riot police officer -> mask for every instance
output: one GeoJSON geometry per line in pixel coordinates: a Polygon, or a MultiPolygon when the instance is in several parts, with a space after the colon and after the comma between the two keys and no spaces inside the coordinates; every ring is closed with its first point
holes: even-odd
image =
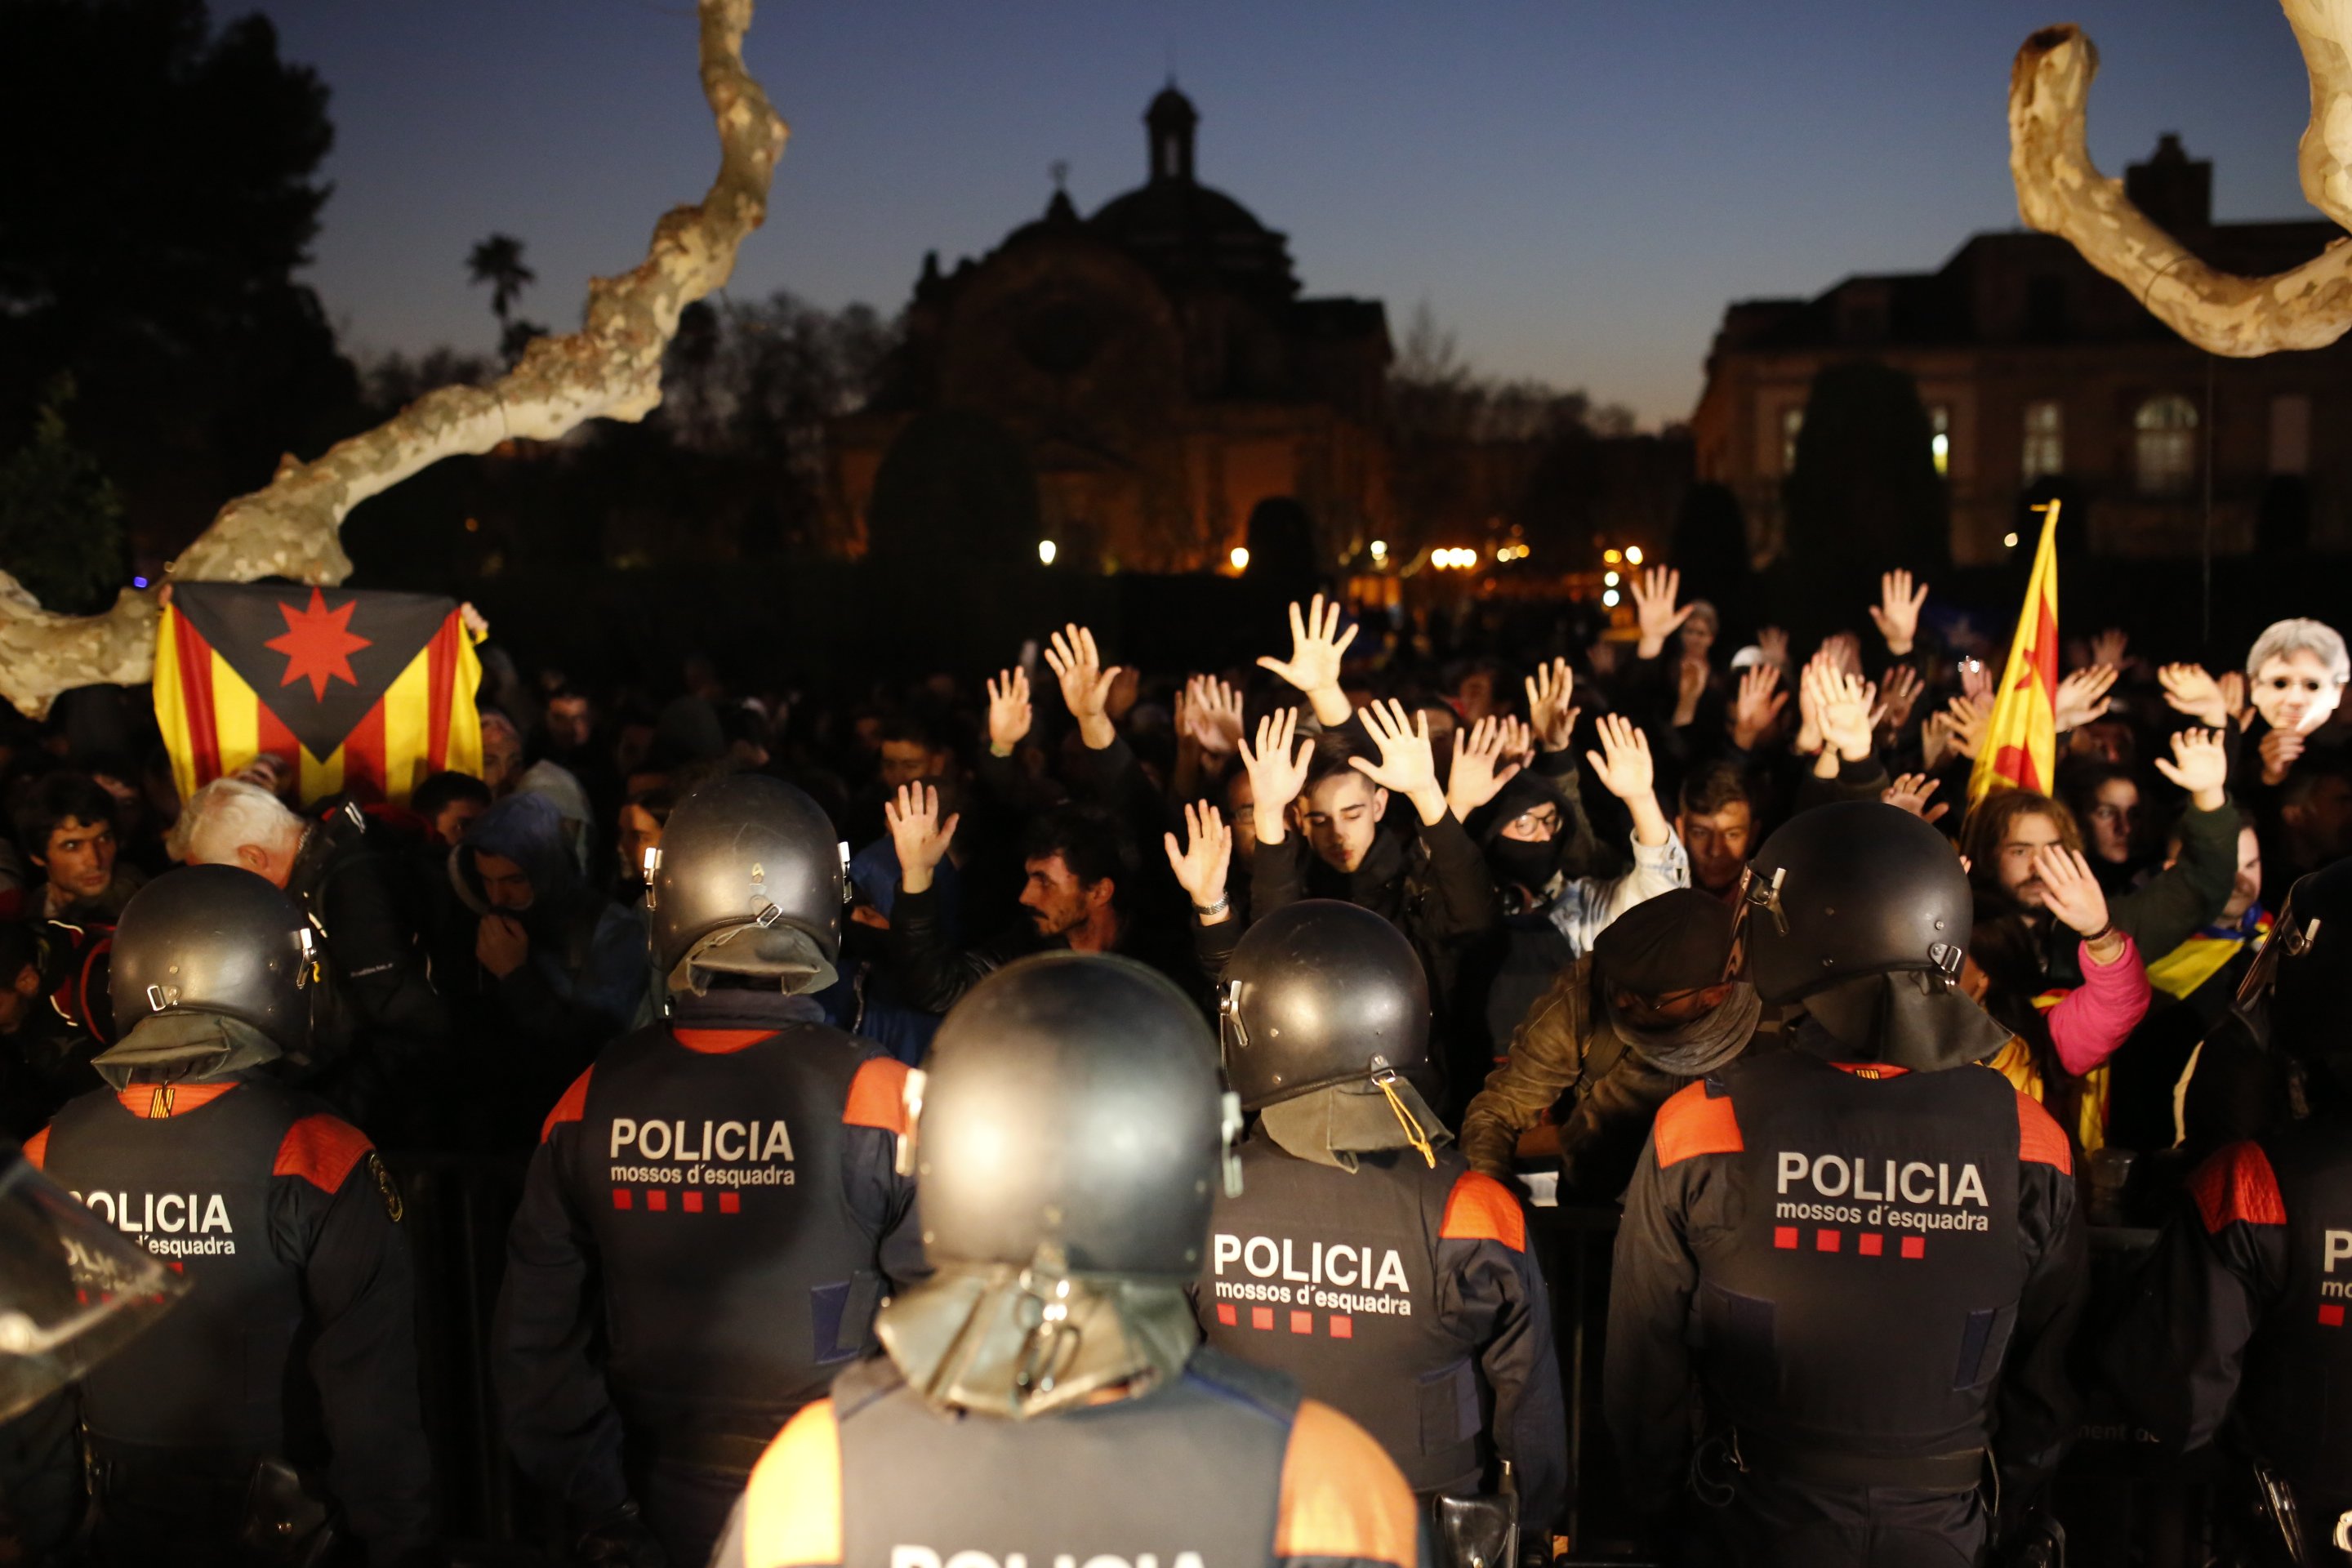
{"type": "Polygon", "coordinates": [[[1785,1051],[1745,1054],[1666,1100],[1635,1172],[1616,1249],[1604,1379],[1606,1412],[1633,1502],[1660,1516],[1683,1561],[1826,1566],[1979,1561],[1993,1532],[1990,1436],[1997,1422],[1999,1492],[2004,1510],[2022,1510],[2060,1454],[2073,1420],[2061,1360],[2085,1266],[2069,1142],[2042,1108],[1979,1063],[2009,1037],[1954,985],[1971,921],[1970,889],[1948,843],[1923,822],[1894,806],[1854,801],[1804,811],[1766,841],[1748,874],[1742,933],[1750,977],[1767,1005],[1803,1005],[1785,1051]],[[1704,1437],[1693,1453],[1692,1378],[1702,1391],[1704,1437]]]}
{"type": "Polygon", "coordinates": [[[232,867],[194,867],[158,879],[133,897],[115,933],[109,989],[121,1040],[94,1060],[108,1086],[71,1100],[24,1151],[32,1162],[186,1279],[193,1288],[180,1310],[88,1375],[79,1387],[100,1559],[122,1563],[244,1562],[262,1542],[300,1562],[339,1535],[356,1536],[373,1564],[420,1561],[430,1545],[430,1467],[420,1421],[411,1269],[399,1194],[365,1135],[268,1076],[268,1064],[308,1043],[318,965],[307,923],[292,900],[259,877],[232,867]]]}
{"type": "Polygon", "coordinates": [[[878,1323],[887,1356],[860,1363],[792,1421],[761,1461],[714,1563],[732,1568],[829,1564],[871,1568],[1097,1562],[1240,1568],[1316,1560],[1412,1568],[1420,1561],[1413,1499],[1395,1467],[1363,1430],[1279,1374],[1245,1366],[1200,1344],[1186,1290],[1205,1253],[1213,1189],[1240,1112],[1218,1089],[1214,1051],[1198,1011],[1167,979],[1125,958],[1061,952],[1028,958],[984,978],[947,1016],[928,1059],[917,1145],[931,1279],[892,1300],[878,1323]]]}
{"type": "Polygon", "coordinates": [[[496,1374],[510,1446],[527,1472],[563,1500],[582,1527],[577,1553],[590,1560],[648,1562],[656,1544],[674,1564],[701,1563],[768,1437],[871,1343],[872,1316],[892,1283],[920,1270],[909,1181],[897,1172],[907,1068],[825,1022],[814,995],[833,984],[841,932],[843,872],[831,825],[816,804],[789,784],[748,773],[710,781],[675,808],[647,889],[651,957],[667,993],[667,1017],[609,1046],[550,1112],[512,1230],[498,1320],[496,1374]]]}
{"type": "Polygon", "coordinates": [[[2352,1415],[2340,1393],[2352,1380],[2352,1068],[2345,1022],[2352,1004],[2352,860],[2298,879],[2232,1012],[2231,1025],[2262,1045],[2284,1082],[2279,1102],[2299,1111],[2252,1139],[2224,1145],[2192,1173],[2181,1211],[2165,1232],[2105,1355],[2108,1386],[2147,1430],[2173,1449],[2201,1448],[2222,1436],[2262,1475],[2262,1555],[2299,1563],[2342,1562],[2352,1510],[2352,1415]]]}
{"type": "Polygon", "coordinates": [[[1228,1081],[1256,1121],[1241,1150],[1243,1193],[1219,1200],[1194,1303],[1210,1344],[1235,1357],[1284,1371],[1378,1436],[1424,1503],[1499,1491],[1502,1463],[1513,1467],[1525,1540],[1540,1548],[1559,1510],[1566,1477],[1565,1421],[1547,1295],[1517,1195],[1493,1177],[1473,1171],[1411,1082],[1428,1066],[1431,1000],[1414,948],[1387,920],[1345,901],[1310,900],[1279,909],[1246,931],[1223,972],[1223,1055],[1228,1081]]]}

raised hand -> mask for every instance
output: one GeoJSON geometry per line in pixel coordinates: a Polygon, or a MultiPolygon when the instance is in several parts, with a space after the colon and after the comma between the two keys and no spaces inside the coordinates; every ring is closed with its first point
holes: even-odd
{"type": "Polygon", "coordinates": [[[1456,738],[1446,789],[1446,803],[1457,818],[1466,819],[1470,813],[1490,801],[1508,781],[1522,770],[1519,762],[1506,762],[1512,737],[1510,721],[1492,717],[1482,719],[1456,738]]]}
{"type": "Polygon", "coordinates": [[[1679,572],[1672,568],[1652,567],[1635,575],[1630,586],[1639,627],[1638,657],[1644,659],[1654,658],[1662,651],[1666,637],[1678,629],[1693,612],[1693,606],[1675,608],[1679,593],[1679,572]]]}
{"type": "Polygon", "coordinates": [[[1898,731],[1909,722],[1918,698],[1924,689],[1924,682],[1916,669],[1909,666],[1899,664],[1889,668],[1884,676],[1880,689],[1880,699],[1885,713],[1884,722],[1898,731]]]}
{"type": "Polygon", "coordinates": [[[1824,651],[1816,653],[1800,672],[1798,681],[1800,728],[1793,748],[1800,755],[1814,755],[1824,748],[1818,707],[1820,683],[1816,670],[1834,670],[1834,665],[1828,654],[1824,651]]]}
{"type": "Polygon", "coordinates": [[[2218,681],[2226,711],[2237,723],[2242,731],[2249,728],[2254,711],[2249,699],[2246,678],[2243,672],[2232,670],[2224,673],[2218,681]]]}
{"type": "Polygon", "coordinates": [[[1538,755],[1533,729],[1528,721],[1508,714],[1497,715],[1497,721],[1503,731],[1501,755],[1523,767],[1533,766],[1538,755]]]}
{"type": "Polygon", "coordinates": [[[2176,663],[2161,666],[2157,673],[2168,707],[2197,719],[2208,728],[2221,729],[2227,724],[2230,715],[2221,684],[2199,664],[2176,663]]]}
{"type": "Polygon", "coordinates": [[[1898,568],[1882,574],[1880,604],[1870,608],[1869,615],[1891,654],[1899,658],[1908,656],[1916,643],[1918,618],[1928,595],[1928,584],[1917,583],[1915,593],[1912,573],[1898,568]]]}
{"type": "Polygon", "coordinates": [[[1255,749],[1245,740],[1237,743],[1238,753],[1252,783],[1255,832],[1262,846],[1282,842],[1286,808],[1303,791],[1313,752],[1312,741],[1297,742],[1295,756],[1292,751],[1298,710],[1286,707],[1262,717],[1257,726],[1255,749]]]}
{"type": "Polygon", "coordinates": [[[1635,840],[1640,844],[1654,847],[1665,843],[1671,835],[1654,795],[1654,765],[1645,731],[1621,714],[1601,716],[1595,727],[1601,750],[1585,753],[1589,768],[1604,788],[1625,803],[1633,820],[1635,840]]]}
{"type": "Polygon", "coordinates": [[[1529,720],[1542,750],[1549,752],[1568,750],[1580,710],[1571,705],[1573,673],[1566,658],[1556,658],[1547,665],[1539,665],[1534,674],[1525,680],[1529,720]]]}
{"type": "Polygon", "coordinates": [[[1949,747],[1960,755],[1971,759],[1977,757],[1991,717],[1992,706],[1990,700],[1965,695],[1951,698],[1948,705],[1947,715],[1950,729],[1949,747]]]}
{"type": "Polygon", "coordinates": [[[1874,687],[1817,658],[1806,670],[1804,679],[1811,685],[1814,711],[1826,747],[1848,761],[1861,761],[1873,753],[1873,707],[1874,687]]]}
{"type": "Polygon", "coordinates": [[[1758,635],[1758,647],[1770,664],[1784,668],[1790,664],[1789,637],[1786,629],[1769,626],[1759,628],[1758,635]]]}
{"type": "Polygon", "coordinates": [[[2128,636],[2123,629],[2110,627],[2100,632],[2090,640],[2090,650],[2092,664],[2120,668],[2124,662],[2128,646],[2128,636]]]}
{"type": "Polygon", "coordinates": [[[2259,746],[2264,784],[2275,787],[2284,783],[2292,767],[2305,750],[2305,737],[2298,731],[2274,729],[2265,732],[2259,746]]]}
{"type": "Polygon", "coordinates": [[[919,894],[930,889],[936,866],[947,853],[961,815],[950,815],[944,823],[940,822],[937,788],[920,784],[899,786],[895,799],[885,799],[886,822],[899,860],[901,891],[919,894]]]}
{"type": "MultiPolygon", "coordinates": [[[[1203,803],[1188,803],[1185,807],[1187,840],[1181,848],[1174,832],[1166,833],[1164,847],[1176,879],[1199,911],[1213,910],[1225,900],[1233,847],[1233,833],[1215,805],[1203,803]]],[[[1211,916],[1202,913],[1202,924],[1216,924],[1231,918],[1230,908],[1211,916]]]]}
{"type": "Polygon", "coordinates": [[[2060,681],[2055,696],[2056,731],[2062,734],[2105,716],[2112,702],[2106,694],[2120,674],[2116,666],[2096,663],[2069,674],[2060,681]]]}
{"type": "Polygon", "coordinates": [[[2154,764],[2158,772],[2189,795],[2192,805],[2200,810],[2218,810],[2225,804],[2229,760],[2219,731],[2204,730],[2183,730],[2171,735],[2172,759],[2157,758],[2154,764]]]}
{"type": "Polygon", "coordinates": [[[2032,862],[2033,876],[2042,884],[2045,907],[2063,923],[2085,939],[2105,935],[2109,925],[2107,900],[2085,858],[2078,852],[2071,851],[2057,844],[2046,844],[2035,850],[2032,862]]]}
{"type": "Polygon", "coordinates": [[[1322,595],[1315,595],[1304,616],[1296,601],[1288,607],[1294,647],[1287,661],[1262,656],[1255,661],[1307,696],[1318,721],[1328,728],[1346,723],[1353,711],[1339,686],[1343,655],[1359,632],[1355,625],[1340,630],[1341,605],[1335,600],[1327,607],[1322,595]]]}
{"type": "Polygon", "coordinates": [[[1963,696],[1989,704],[1994,694],[1995,678],[1990,665],[1983,660],[1971,658],[1962,663],[1960,674],[1963,696]]]}
{"type": "Polygon", "coordinates": [[[1189,679],[1183,690],[1186,699],[1183,731],[1197,741],[1206,753],[1217,757],[1232,755],[1244,734],[1244,700],[1239,691],[1215,676],[1196,675],[1189,679]]]}
{"type": "Polygon", "coordinates": [[[1673,721],[1677,728],[1691,723],[1696,717],[1698,705],[1706,689],[1709,669],[1706,660],[1687,657],[1681,660],[1677,673],[1677,701],[1673,721]]]}
{"type": "Polygon", "coordinates": [[[1881,796],[1883,802],[1895,805],[1932,824],[1948,813],[1949,803],[1939,802],[1930,805],[1929,801],[1939,786],[1940,780],[1923,773],[1907,773],[1897,776],[1881,796]]]}
{"type": "Polygon", "coordinates": [[[1790,693],[1778,689],[1780,682],[1780,670],[1769,662],[1749,666],[1742,674],[1730,721],[1732,744],[1744,751],[1751,751],[1790,701],[1790,693]]]}
{"type": "Polygon", "coordinates": [[[1384,704],[1376,700],[1362,712],[1363,725],[1382,753],[1377,764],[1362,757],[1349,758],[1350,765],[1377,785],[1412,800],[1424,825],[1433,826],[1447,814],[1446,796],[1437,784],[1433,749],[1425,712],[1408,717],[1402,704],[1391,700],[1384,704]]]}
{"type": "Polygon", "coordinates": [[[988,741],[991,752],[1000,758],[1010,757],[1032,728],[1033,717],[1029,680],[1025,668],[1016,666],[986,681],[988,741]]]}
{"type": "Polygon", "coordinates": [[[1822,639],[1817,657],[1827,660],[1832,668],[1860,678],[1862,671],[1859,637],[1850,632],[1836,632],[1822,639]]]}
{"type": "Polygon", "coordinates": [[[1074,623],[1053,634],[1043,656],[1059,681],[1066,705],[1077,722],[1083,741],[1091,750],[1106,749],[1117,733],[1108,712],[1113,686],[1120,674],[1119,667],[1104,667],[1092,632],[1074,623]]]}

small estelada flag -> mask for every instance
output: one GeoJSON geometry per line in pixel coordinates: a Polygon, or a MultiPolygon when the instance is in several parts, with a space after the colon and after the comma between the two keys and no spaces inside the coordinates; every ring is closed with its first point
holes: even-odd
{"type": "Polygon", "coordinates": [[[2055,700],[2059,679],[2058,589],[2054,546],[2060,502],[2054,500],[2039,508],[2045,515],[2022,608],[1991,716],[1981,741],[1970,778],[1969,795],[1971,805],[1997,789],[2019,789],[2048,794],[2053,784],[2056,746],[2055,700]]]}
{"type": "Polygon", "coordinates": [[[405,802],[418,782],[444,769],[479,773],[480,731],[475,699],[481,670],[458,606],[448,598],[400,593],[345,591],[311,586],[198,583],[177,584],[161,620],[154,667],[154,707],[183,798],[267,752],[299,768],[304,805],[343,792],[362,801],[405,802]]]}

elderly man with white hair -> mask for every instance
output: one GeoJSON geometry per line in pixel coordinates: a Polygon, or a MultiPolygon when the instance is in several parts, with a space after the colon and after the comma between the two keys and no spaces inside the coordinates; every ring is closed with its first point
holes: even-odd
{"type": "Polygon", "coordinates": [[[201,788],[186,802],[173,834],[173,853],[190,863],[233,866],[250,871],[293,895],[324,941],[333,1013],[320,1042],[322,1056],[336,1058],[331,1079],[319,1086],[356,1121],[365,1117],[379,1142],[425,1136],[418,1121],[433,1103],[425,1061],[448,1033],[447,1012],[428,980],[421,952],[417,898],[398,862],[368,847],[362,814],[350,805],[314,822],[294,813],[266,789],[237,779],[224,777],[201,788]]]}

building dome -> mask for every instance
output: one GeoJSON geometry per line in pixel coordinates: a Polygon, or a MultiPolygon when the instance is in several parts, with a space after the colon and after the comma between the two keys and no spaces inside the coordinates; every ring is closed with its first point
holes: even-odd
{"type": "Polygon", "coordinates": [[[1171,282],[1210,281],[1289,297],[1298,289],[1283,234],[1266,228],[1238,201],[1197,181],[1194,174],[1195,133],[1200,117],[1192,103],[1171,83],[1154,97],[1144,116],[1148,131],[1149,174],[1146,184],[1110,200],[1094,214],[1087,225],[1099,237],[1126,250],[1171,282]]]}

